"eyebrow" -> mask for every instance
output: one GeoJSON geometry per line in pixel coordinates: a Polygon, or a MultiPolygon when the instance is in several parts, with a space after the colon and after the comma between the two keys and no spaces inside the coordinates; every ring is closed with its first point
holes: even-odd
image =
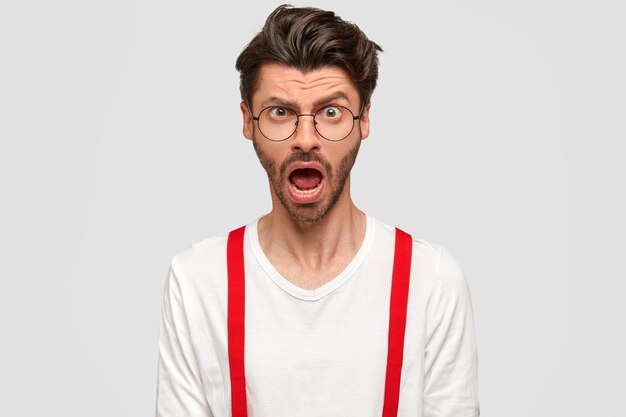
{"type": "MultiPolygon", "coordinates": [[[[299,107],[299,103],[297,101],[289,99],[284,99],[276,96],[272,96],[262,102],[262,108],[271,104],[269,103],[291,108],[295,108],[299,107]]],[[[325,97],[320,98],[314,101],[313,107],[317,107],[321,106],[325,104],[329,104],[338,99],[343,99],[349,102],[347,94],[342,91],[338,91],[325,97]]]]}
{"type": "Polygon", "coordinates": [[[338,91],[326,97],[321,98],[315,101],[314,104],[315,107],[320,106],[324,104],[328,104],[341,98],[349,102],[348,96],[342,91],[338,91]]]}

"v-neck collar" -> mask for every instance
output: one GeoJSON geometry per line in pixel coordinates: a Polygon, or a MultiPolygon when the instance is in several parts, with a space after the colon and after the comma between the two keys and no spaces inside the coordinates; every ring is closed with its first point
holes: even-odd
{"type": "Polygon", "coordinates": [[[289,294],[304,301],[317,301],[331,293],[346,283],[354,274],[365,258],[373,242],[375,223],[374,218],[366,215],[366,226],[365,235],[358,251],[348,265],[336,276],[328,282],[318,288],[311,290],[304,289],[297,286],[288,280],[277,271],[266,256],[261,247],[258,235],[258,225],[259,219],[248,225],[246,233],[248,241],[252,249],[253,255],[262,269],[275,284],[289,294]]]}

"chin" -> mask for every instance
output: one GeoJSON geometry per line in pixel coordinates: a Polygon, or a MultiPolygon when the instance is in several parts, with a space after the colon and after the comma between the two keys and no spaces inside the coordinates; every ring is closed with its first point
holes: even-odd
{"type": "Polygon", "coordinates": [[[318,223],[324,219],[331,211],[335,205],[337,199],[331,199],[328,201],[320,201],[309,203],[302,203],[288,202],[287,204],[283,201],[283,205],[294,220],[300,223],[313,224],[318,223]]]}
{"type": "Polygon", "coordinates": [[[319,223],[325,216],[327,212],[319,213],[296,213],[290,212],[292,219],[299,223],[312,224],[319,223]]]}

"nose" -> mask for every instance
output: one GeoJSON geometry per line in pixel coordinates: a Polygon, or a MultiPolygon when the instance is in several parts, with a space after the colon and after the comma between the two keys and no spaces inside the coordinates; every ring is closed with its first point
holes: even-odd
{"type": "Polygon", "coordinates": [[[299,116],[297,123],[297,127],[292,144],[292,148],[295,150],[299,150],[306,152],[319,149],[320,143],[320,139],[314,125],[315,121],[314,120],[313,115],[304,114],[299,116]]]}

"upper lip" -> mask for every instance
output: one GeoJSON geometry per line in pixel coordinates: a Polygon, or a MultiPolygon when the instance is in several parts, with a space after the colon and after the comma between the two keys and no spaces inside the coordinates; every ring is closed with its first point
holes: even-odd
{"type": "Polygon", "coordinates": [[[326,172],[322,164],[316,161],[305,162],[303,161],[298,161],[290,165],[287,173],[287,177],[290,177],[292,173],[296,170],[301,169],[314,169],[318,171],[322,174],[322,178],[326,176],[326,172]]]}

